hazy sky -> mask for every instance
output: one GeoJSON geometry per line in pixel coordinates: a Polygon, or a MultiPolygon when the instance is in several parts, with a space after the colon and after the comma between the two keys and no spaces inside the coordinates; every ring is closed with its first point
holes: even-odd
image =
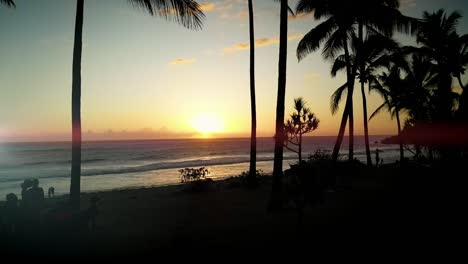
{"type": "MultiPolygon", "coordinates": [[[[85,139],[199,137],[204,122],[221,137],[248,136],[250,129],[249,58],[247,4],[245,0],[222,0],[200,1],[206,15],[203,31],[192,31],[158,17],[152,17],[128,4],[127,0],[85,0],[83,61],[82,68],[82,124],[85,139]]],[[[67,140],[71,138],[71,68],[76,0],[17,0],[17,9],[0,8],[0,141],[21,140],[67,140]]],[[[342,74],[333,80],[330,76],[330,63],[323,61],[319,51],[299,63],[294,53],[300,37],[317,24],[310,16],[290,19],[289,30],[286,105],[287,113],[291,112],[293,98],[303,96],[321,120],[320,127],[314,135],[336,135],[342,110],[335,117],[330,114],[329,99],[334,90],[346,80],[342,74]]],[[[259,136],[273,136],[277,88],[278,39],[279,31],[279,4],[271,0],[255,0],[254,5],[257,46],[256,53],[256,69],[258,132],[259,136]]],[[[404,0],[402,4],[402,13],[420,18],[423,10],[434,11],[439,9],[467,11],[463,0],[404,0]]],[[[370,134],[391,134],[396,132],[396,124],[383,112],[379,117],[370,122],[370,134]]],[[[360,93],[358,89],[355,94],[356,134],[362,134],[362,106],[360,93]]],[[[370,94],[368,107],[371,113],[381,102],[379,96],[370,94]]],[[[462,18],[459,33],[468,33],[468,18],[462,18]]],[[[297,1],[290,1],[292,7],[297,1]]]]}

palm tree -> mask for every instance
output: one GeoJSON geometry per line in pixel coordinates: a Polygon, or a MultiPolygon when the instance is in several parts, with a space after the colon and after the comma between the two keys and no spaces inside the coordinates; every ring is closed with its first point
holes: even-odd
{"type": "MultiPolygon", "coordinates": [[[[407,32],[413,32],[418,21],[402,15],[398,10],[399,4],[399,0],[361,0],[357,1],[337,0],[300,0],[297,7],[297,13],[303,13],[314,12],[315,19],[326,18],[335,18],[340,27],[350,32],[354,32],[356,23],[358,27],[358,37],[361,43],[363,43],[365,26],[368,32],[379,33],[389,36],[396,30],[407,32]]],[[[348,60],[347,78],[348,91],[346,103],[332,157],[336,161],[342,141],[347,120],[349,117],[349,160],[353,159],[354,132],[353,107],[352,101],[354,82],[354,75],[357,69],[351,69],[351,66],[348,60]]],[[[338,39],[333,39],[331,31],[327,31],[324,26],[328,20],[315,28],[322,26],[322,40],[317,33],[315,38],[310,37],[306,39],[307,34],[303,40],[315,42],[303,45],[301,52],[305,55],[317,49],[320,42],[326,38],[330,37],[325,46],[325,48],[334,46],[345,51],[345,61],[349,59],[349,52],[346,43],[340,47],[336,46],[338,39]]],[[[343,43],[349,38],[349,34],[343,34],[342,38],[343,43]]],[[[359,68],[363,73],[365,65],[355,65],[355,68],[359,68]]],[[[331,27],[331,20],[328,26],[331,27]]]]}
{"type": "MultiPolygon", "coordinates": [[[[458,55],[457,42],[459,38],[456,32],[456,27],[461,16],[459,12],[454,12],[447,16],[444,10],[441,9],[433,13],[424,12],[423,17],[423,21],[418,30],[417,39],[417,43],[422,45],[420,52],[435,62],[434,66],[438,74],[438,83],[436,92],[435,103],[438,109],[438,112],[435,118],[445,120],[452,118],[452,111],[454,104],[455,97],[452,91],[452,75],[454,72],[454,66],[459,67],[454,60],[458,55]]],[[[454,75],[460,75],[460,67],[454,75]]]]}
{"type": "MultiPolygon", "coordinates": [[[[363,100],[363,114],[365,143],[367,163],[370,167],[372,164],[369,142],[367,106],[365,88],[365,82],[370,85],[370,81],[376,77],[376,72],[382,67],[390,66],[391,57],[387,55],[387,53],[397,48],[398,44],[390,38],[380,34],[368,34],[367,37],[362,44],[361,40],[353,33],[351,45],[353,50],[353,54],[350,58],[352,67],[360,66],[357,67],[356,78],[360,80],[361,86],[361,92],[363,100]]],[[[335,114],[338,108],[343,93],[347,85],[343,85],[337,89],[331,98],[331,106],[332,114],[335,114]]],[[[331,73],[332,77],[335,77],[338,71],[344,70],[346,67],[345,55],[343,54],[337,57],[332,67],[331,73]]]]}
{"type": "Polygon", "coordinates": [[[467,87],[462,81],[462,76],[465,72],[465,68],[468,64],[468,33],[461,36],[455,35],[452,36],[451,46],[453,46],[448,50],[452,51],[449,64],[453,67],[451,71],[453,76],[457,79],[459,85],[462,90],[462,94],[460,96],[458,112],[457,113],[459,118],[463,120],[468,120],[468,92],[465,88],[467,87]]]}
{"type": "MultiPolygon", "coordinates": [[[[398,136],[400,136],[402,130],[401,125],[400,115],[400,111],[405,108],[405,102],[408,97],[407,88],[409,87],[405,81],[401,76],[401,69],[397,66],[394,65],[390,68],[388,73],[383,73],[379,78],[380,81],[375,81],[371,84],[372,89],[376,91],[383,97],[384,101],[372,114],[369,119],[371,119],[381,111],[386,108],[390,112],[392,120],[395,116],[396,117],[398,132],[398,136]]],[[[404,155],[403,146],[400,141],[400,161],[404,161],[404,155]]]]}
{"type": "MultiPolygon", "coordinates": [[[[407,125],[413,125],[419,122],[431,122],[433,117],[437,110],[431,102],[433,99],[434,89],[437,85],[438,81],[438,76],[430,59],[417,52],[412,53],[410,59],[407,58],[407,53],[408,47],[406,47],[387,56],[391,59],[391,64],[388,68],[388,73],[383,73],[377,78],[370,79],[370,89],[379,93],[384,98],[384,103],[376,109],[369,119],[371,119],[382,110],[386,108],[391,114],[391,118],[395,117],[397,122],[398,131],[398,135],[400,135],[402,128],[400,116],[400,112],[404,110],[408,113],[407,125]]],[[[404,159],[403,147],[400,143],[400,160],[404,159]]]]}
{"type": "MultiPolygon", "coordinates": [[[[84,5],[85,0],[77,0],[77,4],[75,30],[73,58],[72,93],[72,158],[71,173],[70,196],[71,203],[74,209],[79,209],[80,205],[80,187],[81,165],[81,146],[82,142],[81,133],[81,68],[82,46],[83,27],[84,5]]],[[[199,4],[193,0],[127,0],[134,6],[143,8],[151,15],[156,15],[168,19],[170,18],[188,28],[200,29],[204,15],[200,8],[199,4]]]]}
{"type": "Polygon", "coordinates": [[[252,186],[256,185],[256,109],[255,86],[255,47],[254,28],[254,24],[253,7],[252,0],[248,0],[249,20],[249,28],[250,50],[250,85],[251,107],[251,131],[250,154],[250,164],[248,178],[248,185],[252,186]]]}
{"type": "Polygon", "coordinates": [[[278,85],[276,115],[275,141],[274,156],[273,180],[271,196],[268,207],[269,211],[278,209],[282,206],[281,202],[283,167],[283,154],[284,132],[283,126],[284,122],[285,110],[286,75],[287,57],[287,45],[288,23],[288,10],[289,12],[288,0],[280,0],[280,26],[279,49],[278,78],[278,85]]]}
{"type": "Polygon", "coordinates": [[[350,35],[354,30],[355,19],[352,14],[347,11],[351,9],[350,1],[334,0],[329,1],[323,0],[319,1],[301,0],[297,3],[296,13],[309,13],[313,12],[316,21],[326,17],[326,20],[308,32],[299,43],[297,49],[297,56],[300,62],[306,55],[319,49],[322,42],[325,42],[322,53],[323,57],[327,60],[335,58],[336,53],[343,49],[345,54],[344,59],[346,65],[347,87],[347,96],[345,108],[342,117],[339,131],[333,153],[333,160],[337,160],[339,151],[344,135],[346,124],[349,118],[350,123],[349,128],[349,159],[353,161],[353,146],[354,130],[353,107],[352,100],[354,85],[354,70],[350,62],[350,55],[348,46],[348,42],[350,35]]]}
{"type": "Polygon", "coordinates": [[[14,7],[12,8],[16,7],[16,6],[13,0],[0,0],[0,5],[4,5],[8,7],[14,7]]]}

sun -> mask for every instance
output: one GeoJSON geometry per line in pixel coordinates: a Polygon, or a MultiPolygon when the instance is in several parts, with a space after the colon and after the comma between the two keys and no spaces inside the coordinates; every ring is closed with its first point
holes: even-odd
{"type": "Polygon", "coordinates": [[[192,119],[192,125],[194,129],[203,134],[216,133],[223,132],[224,128],[223,120],[217,115],[213,113],[201,113],[197,115],[192,119]]]}

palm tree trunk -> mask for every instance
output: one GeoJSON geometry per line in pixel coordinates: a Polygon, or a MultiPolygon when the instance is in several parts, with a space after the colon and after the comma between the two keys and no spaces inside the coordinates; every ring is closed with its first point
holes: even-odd
{"type": "Polygon", "coordinates": [[[82,46],[83,21],[84,5],[84,0],[77,0],[76,22],[75,27],[74,49],[73,54],[73,64],[72,87],[72,156],[71,173],[70,196],[71,204],[76,211],[80,208],[80,186],[81,164],[81,85],[81,68],[82,46]]]}
{"type": "Polygon", "coordinates": [[[352,68],[350,60],[350,56],[346,39],[344,39],[344,45],[345,57],[347,65],[347,80],[348,88],[347,101],[349,101],[348,107],[349,129],[349,152],[348,156],[350,162],[354,160],[354,124],[353,103],[354,81],[354,71],[352,68]]]}
{"type": "MultiPolygon", "coordinates": [[[[359,19],[359,26],[358,31],[359,45],[358,52],[362,54],[358,55],[361,59],[359,60],[360,64],[359,66],[360,68],[361,80],[361,88],[363,108],[363,117],[364,131],[365,143],[367,163],[368,166],[372,166],[372,162],[369,144],[368,124],[367,111],[367,106],[365,90],[365,80],[363,79],[365,75],[365,64],[364,59],[362,55],[363,44],[364,42],[363,24],[362,19],[359,19]]],[[[370,87],[370,82],[369,85],[370,87]]]]}
{"type": "Polygon", "coordinates": [[[400,165],[403,161],[404,163],[404,156],[403,145],[401,141],[401,125],[400,120],[399,111],[400,110],[396,109],[396,115],[398,130],[398,135],[400,139],[400,144],[399,142],[400,148],[400,165]]]}
{"type": "Polygon", "coordinates": [[[299,134],[299,141],[298,150],[299,162],[302,162],[302,134],[299,134]]]}
{"type": "Polygon", "coordinates": [[[367,109],[367,101],[365,91],[365,86],[364,82],[361,81],[361,88],[363,107],[363,116],[364,126],[365,146],[366,150],[367,164],[368,166],[372,166],[371,156],[369,142],[368,124],[367,109]]]}
{"type": "Polygon", "coordinates": [[[256,178],[256,108],[255,85],[255,49],[254,28],[254,24],[253,7],[252,0],[248,0],[249,18],[249,24],[250,46],[250,86],[251,108],[251,129],[250,152],[250,163],[248,183],[250,187],[251,186],[255,185],[256,178]]]}
{"type": "Polygon", "coordinates": [[[343,140],[346,126],[348,120],[349,106],[349,96],[347,96],[347,98],[344,110],[342,115],[341,122],[338,135],[335,143],[332,155],[332,158],[333,162],[336,162],[338,158],[339,151],[343,140]]]}
{"type": "Polygon", "coordinates": [[[287,56],[287,51],[288,9],[288,0],[281,0],[280,15],[280,34],[279,53],[278,76],[278,92],[277,99],[276,118],[275,141],[274,158],[273,179],[271,199],[268,206],[270,211],[281,208],[282,204],[281,194],[282,192],[282,182],[283,170],[282,166],[283,160],[284,128],[283,130],[284,122],[286,78],[287,56]]]}

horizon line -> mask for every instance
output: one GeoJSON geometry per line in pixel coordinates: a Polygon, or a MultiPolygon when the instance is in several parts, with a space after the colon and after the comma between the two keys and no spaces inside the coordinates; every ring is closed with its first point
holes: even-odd
{"type": "MultiPolygon", "coordinates": [[[[204,137],[196,138],[157,138],[135,139],[113,139],[91,140],[82,140],[83,143],[91,142],[89,143],[108,142],[119,142],[142,141],[175,140],[212,140],[235,139],[250,139],[250,135],[245,137],[224,137],[202,138],[204,137]]],[[[7,143],[72,143],[72,140],[48,140],[40,141],[42,140],[22,141],[17,141],[11,140],[13,141],[0,141],[0,144],[7,143]]],[[[336,137],[336,135],[319,135],[315,136],[304,136],[304,138],[319,137],[336,137]]],[[[375,134],[373,135],[369,135],[369,137],[374,136],[383,136],[381,137],[388,136],[394,136],[391,134],[375,134]]],[[[269,137],[263,136],[265,137],[257,137],[257,139],[272,138],[273,140],[273,136],[269,137]]],[[[354,137],[362,137],[365,135],[354,135],[354,137]]],[[[349,137],[348,135],[344,135],[344,137],[349,137]]]]}

